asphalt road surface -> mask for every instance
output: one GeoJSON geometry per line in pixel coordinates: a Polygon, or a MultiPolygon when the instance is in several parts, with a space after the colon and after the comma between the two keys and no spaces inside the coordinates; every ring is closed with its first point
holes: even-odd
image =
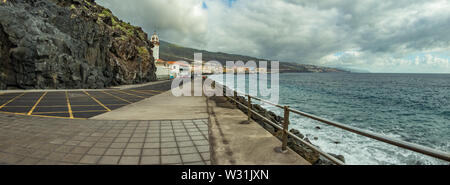
{"type": "Polygon", "coordinates": [[[111,89],[99,91],[82,91],[34,92],[12,93],[0,93],[0,113],[5,113],[23,115],[46,117],[64,118],[71,119],[84,119],[93,117],[97,115],[111,111],[130,104],[134,103],[161,93],[171,89],[171,81],[161,83],[132,89],[120,90],[111,89]]]}

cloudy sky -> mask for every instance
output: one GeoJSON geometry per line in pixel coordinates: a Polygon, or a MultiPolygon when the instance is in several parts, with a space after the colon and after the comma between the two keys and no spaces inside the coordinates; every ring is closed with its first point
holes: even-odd
{"type": "Polygon", "coordinates": [[[193,48],[253,56],[275,60],[334,67],[342,67],[366,70],[374,72],[450,73],[450,0],[323,0],[319,2],[308,0],[126,0],[96,0],[100,4],[111,9],[115,15],[126,21],[142,27],[150,34],[156,29],[162,40],[193,48]]]}

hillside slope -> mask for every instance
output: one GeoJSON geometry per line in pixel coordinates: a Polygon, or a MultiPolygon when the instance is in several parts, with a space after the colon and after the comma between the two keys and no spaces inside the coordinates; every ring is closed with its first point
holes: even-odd
{"type": "MultiPolygon", "coordinates": [[[[205,61],[209,61],[213,60],[218,61],[222,64],[224,64],[228,61],[245,61],[243,62],[252,61],[270,61],[270,60],[240,55],[230,54],[219,52],[212,52],[190,48],[180,46],[163,41],[161,41],[160,46],[160,56],[163,60],[167,60],[172,61],[181,60],[189,62],[193,62],[194,53],[202,53],[202,59],[205,61]]],[[[280,62],[280,72],[342,72],[346,72],[343,70],[332,68],[301,64],[284,62],[280,62]]]]}
{"type": "Polygon", "coordinates": [[[111,11],[98,5],[92,0],[9,0],[5,2],[1,0],[0,8],[0,89],[41,89],[54,88],[58,89],[69,88],[103,88],[114,85],[131,84],[156,80],[154,62],[151,50],[153,46],[147,39],[147,35],[142,29],[123,22],[113,15],[111,11]]]}

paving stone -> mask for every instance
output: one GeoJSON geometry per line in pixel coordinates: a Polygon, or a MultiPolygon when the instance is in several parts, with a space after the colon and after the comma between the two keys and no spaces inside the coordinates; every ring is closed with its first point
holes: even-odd
{"type": "Polygon", "coordinates": [[[98,164],[103,165],[114,165],[118,164],[120,157],[121,156],[104,156],[99,160],[98,164]]]}
{"type": "Polygon", "coordinates": [[[33,158],[25,158],[16,164],[21,165],[36,165],[40,160],[41,159],[33,158]]]}
{"type": "Polygon", "coordinates": [[[111,143],[109,142],[99,142],[95,144],[94,147],[106,148],[110,146],[111,143]]]}
{"type": "Polygon", "coordinates": [[[106,150],[106,148],[91,148],[88,152],[88,154],[93,155],[103,155],[106,150]]]}
{"type": "Polygon", "coordinates": [[[83,156],[84,155],[76,154],[69,154],[65,155],[62,159],[63,162],[65,162],[78,163],[81,159],[83,156]]]}
{"type": "Polygon", "coordinates": [[[185,147],[194,146],[194,143],[191,141],[181,141],[179,142],[178,143],[178,147],[185,147]]]}
{"type": "Polygon", "coordinates": [[[141,137],[143,138],[131,138],[129,142],[134,143],[143,143],[145,141],[145,137],[141,137]]]}
{"type": "Polygon", "coordinates": [[[151,148],[160,148],[160,143],[145,143],[144,146],[144,148],[148,148],[146,149],[151,148]]]}
{"type": "Polygon", "coordinates": [[[111,156],[121,156],[124,150],[125,149],[116,149],[110,148],[112,149],[108,149],[104,155],[111,156]]]}
{"type": "Polygon", "coordinates": [[[195,147],[182,147],[180,148],[179,149],[181,154],[183,154],[196,153],[197,151],[195,147]]]}
{"type": "Polygon", "coordinates": [[[122,165],[138,165],[139,163],[139,157],[121,156],[123,157],[120,160],[119,164],[122,165]]]}
{"type": "Polygon", "coordinates": [[[200,162],[191,162],[183,163],[186,165],[205,165],[206,163],[202,161],[198,161],[200,162]]]}
{"type": "Polygon", "coordinates": [[[156,165],[160,164],[160,156],[146,156],[141,158],[141,163],[139,164],[144,165],[156,165]]]}
{"type": "Polygon", "coordinates": [[[72,146],[68,146],[62,145],[64,146],[61,146],[54,151],[65,153],[69,153],[74,147],[72,146]]]}
{"type": "Polygon", "coordinates": [[[110,146],[110,148],[116,148],[121,149],[126,148],[127,143],[112,143],[110,146]]]}
{"type": "Polygon", "coordinates": [[[75,147],[71,152],[71,153],[80,154],[84,154],[88,151],[89,151],[90,148],[88,147],[75,147]]]}
{"type": "Polygon", "coordinates": [[[141,153],[141,149],[127,149],[129,148],[125,149],[123,155],[128,156],[139,156],[141,153]]]}
{"type": "Polygon", "coordinates": [[[130,149],[139,149],[143,147],[144,143],[128,143],[127,147],[125,148],[130,149]]]}
{"type": "Polygon", "coordinates": [[[80,142],[79,146],[88,147],[92,147],[95,143],[96,142],[88,141],[84,141],[80,142]]]}
{"type": "Polygon", "coordinates": [[[202,146],[197,146],[198,151],[201,152],[209,152],[210,150],[210,146],[209,145],[206,145],[202,146]]]}
{"type": "Polygon", "coordinates": [[[120,138],[116,138],[114,141],[114,142],[119,143],[126,143],[131,139],[129,138],[124,138],[118,137],[120,138]]]}
{"type": "Polygon", "coordinates": [[[80,163],[85,164],[96,164],[97,162],[101,157],[102,156],[90,155],[85,155],[80,161],[80,163]]]}
{"type": "Polygon", "coordinates": [[[43,158],[51,153],[50,151],[38,150],[34,152],[30,155],[33,157],[38,158],[43,158]]]}
{"type": "Polygon", "coordinates": [[[199,146],[200,145],[209,145],[209,142],[206,140],[194,140],[195,145],[199,146]]]}
{"type": "Polygon", "coordinates": [[[183,162],[197,162],[202,161],[202,160],[201,156],[197,153],[192,153],[194,154],[183,154],[182,157],[183,162]]]}
{"type": "Polygon", "coordinates": [[[156,138],[147,138],[146,137],[145,142],[148,143],[160,142],[160,138],[158,137],[156,138]]]}
{"type": "Polygon", "coordinates": [[[170,148],[177,147],[177,143],[175,142],[162,142],[161,144],[161,148],[170,148]]]}
{"type": "Polygon", "coordinates": [[[37,165],[56,165],[59,163],[57,161],[47,160],[42,160],[38,162],[37,165]]]}
{"type": "Polygon", "coordinates": [[[161,156],[161,163],[164,164],[172,164],[181,163],[181,159],[180,155],[174,155],[170,156],[161,156]]]}
{"type": "Polygon", "coordinates": [[[47,159],[55,161],[58,161],[62,159],[66,154],[67,153],[54,152],[52,153],[51,153],[47,156],[44,158],[47,159]]]}
{"type": "Polygon", "coordinates": [[[179,141],[191,141],[190,137],[188,136],[182,136],[178,137],[177,135],[176,140],[179,141]]]}
{"type": "Polygon", "coordinates": [[[143,151],[142,155],[145,156],[151,156],[160,155],[160,149],[143,149],[143,151]]]}
{"type": "Polygon", "coordinates": [[[179,154],[178,148],[162,148],[161,151],[161,155],[172,155],[179,154]]]}
{"type": "Polygon", "coordinates": [[[65,145],[72,146],[76,146],[80,144],[80,141],[69,141],[63,144],[65,145]]]}

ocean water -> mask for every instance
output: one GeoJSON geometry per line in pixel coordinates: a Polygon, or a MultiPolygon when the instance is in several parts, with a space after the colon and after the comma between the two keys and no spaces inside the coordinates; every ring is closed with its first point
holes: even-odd
{"type": "MultiPolygon", "coordinates": [[[[450,74],[387,74],[325,73],[294,73],[292,74],[279,74],[279,91],[280,97],[279,104],[288,105],[296,109],[345,124],[364,129],[390,137],[426,146],[450,153],[450,74]]],[[[448,162],[430,157],[367,138],[296,115],[291,114],[291,123],[290,128],[298,129],[311,140],[313,144],[318,145],[323,151],[344,155],[347,164],[406,164],[411,165],[434,164],[441,164],[448,165],[448,162]]],[[[229,83],[231,78],[237,79],[238,75],[230,76],[228,81],[224,76],[215,75],[210,78],[226,84],[231,88],[238,88],[229,83]]],[[[261,104],[266,108],[282,116],[282,110],[266,104],[261,104]]],[[[247,86],[237,90],[249,93],[248,84],[249,75],[244,75],[247,81],[247,86]]],[[[257,80],[267,79],[262,77],[257,80]]]]}

